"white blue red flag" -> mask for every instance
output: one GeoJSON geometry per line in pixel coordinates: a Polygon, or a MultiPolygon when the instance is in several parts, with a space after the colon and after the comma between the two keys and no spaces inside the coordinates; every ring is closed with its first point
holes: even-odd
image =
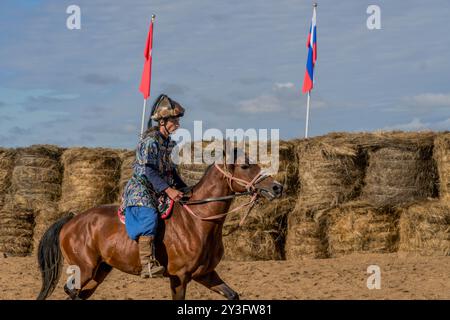
{"type": "Polygon", "coordinates": [[[316,6],[313,10],[313,15],[310,29],[306,45],[308,49],[308,56],[306,66],[306,70],[303,85],[303,90],[302,88],[303,93],[309,92],[313,88],[314,76],[314,69],[317,57],[317,38],[316,15],[316,6]]]}

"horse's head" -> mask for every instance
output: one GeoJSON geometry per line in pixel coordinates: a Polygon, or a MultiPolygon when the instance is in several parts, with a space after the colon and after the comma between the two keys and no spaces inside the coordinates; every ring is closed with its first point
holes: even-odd
{"type": "Polygon", "coordinates": [[[246,154],[240,153],[238,149],[234,149],[234,164],[227,164],[227,168],[232,177],[229,181],[229,185],[233,191],[237,192],[254,191],[260,194],[269,200],[282,197],[283,185],[273,179],[270,175],[266,175],[259,165],[251,162],[246,154]]]}

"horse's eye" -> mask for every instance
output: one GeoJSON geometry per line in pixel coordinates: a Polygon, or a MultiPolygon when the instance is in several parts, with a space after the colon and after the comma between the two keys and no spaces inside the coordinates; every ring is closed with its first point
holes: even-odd
{"type": "Polygon", "coordinates": [[[240,168],[244,169],[248,169],[250,166],[248,164],[244,164],[240,166],[242,167],[240,168]]]}

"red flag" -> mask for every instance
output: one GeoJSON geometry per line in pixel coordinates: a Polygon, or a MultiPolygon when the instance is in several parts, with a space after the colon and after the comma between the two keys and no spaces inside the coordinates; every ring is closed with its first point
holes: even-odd
{"type": "Polygon", "coordinates": [[[145,61],[139,90],[141,91],[146,100],[150,95],[151,75],[152,53],[153,31],[153,23],[154,19],[152,18],[147,39],[146,44],[144,51],[144,55],[145,61]]]}

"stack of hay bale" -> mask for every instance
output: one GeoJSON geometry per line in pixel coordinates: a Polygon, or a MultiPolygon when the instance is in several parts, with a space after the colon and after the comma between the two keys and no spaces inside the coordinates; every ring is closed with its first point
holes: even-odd
{"type": "Polygon", "coordinates": [[[352,135],[336,133],[325,136],[309,139],[297,142],[296,152],[298,160],[298,175],[300,186],[296,206],[289,216],[285,250],[287,259],[312,258],[325,258],[327,254],[327,246],[325,234],[325,227],[324,212],[329,209],[359,196],[364,173],[364,165],[360,157],[360,151],[355,143],[350,139],[352,135]]]}
{"type": "Polygon", "coordinates": [[[403,208],[400,220],[400,246],[399,251],[424,255],[439,255],[450,256],[450,132],[438,134],[434,142],[434,158],[439,176],[439,191],[440,199],[435,199],[422,201],[403,208]]]}
{"type": "MultiPolygon", "coordinates": [[[[277,181],[283,184],[284,196],[280,199],[276,199],[270,202],[264,199],[254,207],[252,211],[242,227],[233,232],[244,214],[248,211],[248,206],[242,209],[232,213],[227,218],[224,227],[224,231],[225,235],[223,239],[225,250],[225,259],[242,261],[257,260],[278,260],[284,258],[284,247],[286,232],[286,222],[288,214],[292,211],[295,205],[297,186],[297,168],[295,159],[294,144],[289,142],[280,141],[279,150],[279,168],[277,173],[272,177],[277,181]]],[[[231,209],[249,201],[249,197],[234,199],[231,209]]]]}
{"type": "Polygon", "coordinates": [[[28,148],[21,148],[17,149],[17,154],[13,171],[11,177],[11,184],[9,192],[7,196],[9,200],[6,206],[4,206],[4,212],[9,213],[9,227],[7,227],[9,235],[9,247],[6,251],[10,254],[19,255],[25,255],[31,252],[33,245],[33,237],[36,248],[43,233],[48,226],[59,217],[56,203],[60,198],[61,168],[59,164],[59,158],[61,154],[61,148],[49,145],[35,145],[28,148]]]}
{"type": "Polygon", "coordinates": [[[116,202],[118,197],[121,162],[118,152],[112,149],[98,148],[70,148],[65,151],[62,156],[62,161],[64,168],[64,173],[62,187],[62,194],[59,206],[61,212],[67,212],[80,213],[88,209],[99,205],[112,203],[116,202]]]}
{"type": "Polygon", "coordinates": [[[361,156],[366,165],[364,184],[361,194],[360,201],[350,202],[327,211],[326,216],[326,231],[327,251],[329,256],[334,257],[354,252],[394,252],[398,250],[399,244],[399,218],[401,214],[400,207],[434,196],[436,192],[436,170],[432,158],[434,134],[430,132],[426,133],[414,133],[388,132],[386,133],[360,134],[353,140],[361,151],[361,156]]]}
{"type": "MultiPolygon", "coordinates": [[[[243,227],[232,233],[247,208],[231,214],[225,221],[223,238],[226,259],[239,260],[258,260],[336,257],[353,252],[411,252],[426,255],[450,255],[450,132],[440,133],[424,132],[418,133],[384,132],[378,133],[334,133],[310,139],[279,142],[280,167],[274,178],[284,185],[284,197],[271,202],[263,200],[256,205],[243,227]]],[[[95,206],[119,201],[125,185],[132,174],[135,151],[79,148],[64,149],[47,145],[36,145],[28,148],[8,149],[0,148],[0,252],[12,255],[27,255],[35,247],[46,229],[63,214],[68,211],[78,213],[95,206]]],[[[180,163],[179,173],[188,185],[195,185],[203,176],[208,165],[195,158],[195,150],[211,146],[210,140],[190,144],[193,163],[180,163]]],[[[248,201],[249,197],[235,199],[231,209],[248,201]]]]}

